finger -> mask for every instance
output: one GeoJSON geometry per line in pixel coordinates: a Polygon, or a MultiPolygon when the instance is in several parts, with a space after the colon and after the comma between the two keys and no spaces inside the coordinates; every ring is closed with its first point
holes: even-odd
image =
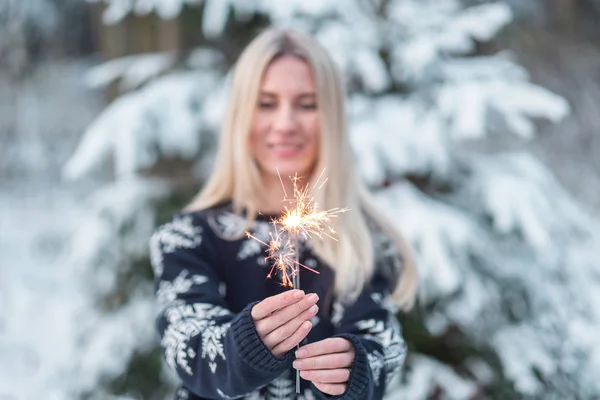
{"type": "Polygon", "coordinates": [[[350,369],[346,368],[339,369],[319,370],[314,370],[300,371],[301,377],[306,380],[322,383],[344,383],[348,382],[350,375],[350,369]]]}
{"type": "Polygon", "coordinates": [[[325,369],[348,368],[351,366],[354,359],[354,354],[349,352],[345,353],[339,353],[323,355],[301,359],[298,359],[293,362],[293,368],[300,370],[314,370],[325,369]]]}
{"type": "MultiPolygon", "coordinates": [[[[307,310],[305,310],[302,314],[291,320],[267,334],[264,337],[263,341],[267,347],[272,348],[289,338],[299,329],[304,322],[309,320],[318,312],[318,305],[313,305],[307,310]]],[[[259,330],[258,325],[256,330],[259,330]]]]}
{"type": "Polygon", "coordinates": [[[268,297],[253,307],[251,313],[252,318],[256,321],[266,317],[277,310],[300,301],[304,296],[304,292],[300,290],[290,290],[274,296],[268,297]]]}
{"type": "Polygon", "coordinates": [[[268,316],[256,322],[256,330],[265,336],[295,318],[304,314],[309,317],[300,320],[294,328],[290,327],[291,330],[285,336],[281,337],[279,341],[281,341],[290,336],[297,328],[304,321],[311,318],[318,310],[318,308],[315,304],[318,300],[318,296],[314,293],[306,296],[300,301],[275,312],[268,316]],[[317,308],[312,308],[313,304],[317,308]]]}
{"type": "Polygon", "coordinates": [[[346,390],[346,384],[339,384],[333,383],[335,384],[327,383],[313,382],[314,386],[322,392],[331,395],[338,396],[343,394],[346,390]]]}
{"type": "Polygon", "coordinates": [[[292,335],[275,346],[272,351],[277,357],[286,353],[296,346],[307,336],[310,331],[312,327],[312,323],[309,321],[305,321],[292,335]]]}
{"type": "Polygon", "coordinates": [[[351,352],[355,349],[351,342],[343,338],[330,338],[311,343],[301,347],[296,353],[296,358],[304,358],[327,354],[347,352],[351,352]]]}

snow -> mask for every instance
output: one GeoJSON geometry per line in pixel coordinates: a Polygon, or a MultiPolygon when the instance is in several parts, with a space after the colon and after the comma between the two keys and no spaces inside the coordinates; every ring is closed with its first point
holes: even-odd
{"type": "Polygon", "coordinates": [[[447,399],[456,400],[467,400],[472,398],[476,394],[477,388],[474,382],[469,381],[461,377],[445,365],[429,357],[423,356],[416,356],[410,361],[414,369],[407,373],[407,383],[401,384],[392,382],[390,390],[386,393],[386,398],[393,399],[419,400],[430,398],[434,388],[439,388],[447,399]]]}
{"type": "Polygon", "coordinates": [[[381,92],[387,89],[391,83],[381,57],[372,50],[370,51],[364,48],[356,52],[353,57],[356,70],[358,74],[364,78],[364,83],[367,91],[377,92],[381,92]]]}
{"type": "Polygon", "coordinates": [[[461,287],[467,273],[465,266],[465,254],[470,247],[475,247],[478,242],[479,232],[469,215],[445,204],[440,203],[422,194],[414,187],[408,183],[397,183],[390,187],[377,192],[377,198],[381,206],[394,221],[398,221],[403,233],[409,238],[411,243],[418,249],[417,253],[420,277],[423,282],[424,295],[429,301],[451,295],[461,287]]]}
{"type": "Polygon", "coordinates": [[[439,2],[431,1],[419,2],[414,0],[393,2],[390,8],[392,19],[402,24],[406,31],[404,41],[393,50],[393,57],[397,66],[396,75],[399,80],[421,80],[428,72],[429,66],[449,55],[469,53],[474,47],[473,39],[484,41],[496,35],[501,28],[511,21],[512,17],[510,8],[504,3],[485,4],[464,9],[460,7],[458,1],[446,0],[439,2]]]}
{"type": "Polygon", "coordinates": [[[191,51],[186,61],[187,65],[192,68],[206,68],[204,69],[214,68],[218,63],[222,61],[223,57],[221,53],[214,49],[205,47],[199,47],[191,51]]]}
{"type": "Polygon", "coordinates": [[[387,96],[372,100],[357,96],[351,105],[352,119],[350,126],[352,144],[356,150],[360,149],[357,159],[362,175],[371,186],[381,185],[388,176],[400,176],[407,173],[420,173],[425,174],[429,172],[443,176],[447,173],[451,156],[449,152],[448,139],[439,114],[424,108],[420,101],[403,100],[397,96],[387,96]]]}
{"type": "Polygon", "coordinates": [[[153,214],[146,201],[165,193],[155,182],[132,182],[121,183],[99,194],[84,208],[79,201],[84,192],[53,186],[23,191],[23,186],[4,186],[0,192],[0,317],[0,398],[34,399],[42,395],[49,399],[65,399],[87,390],[94,390],[100,377],[119,375],[134,350],[154,345],[153,326],[147,323],[155,317],[154,303],[148,300],[152,295],[152,286],[141,288],[139,293],[132,293],[133,300],[117,312],[108,314],[97,308],[97,297],[113,289],[119,255],[116,248],[122,245],[119,233],[127,224],[134,226],[128,246],[136,249],[137,254],[145,254],[150,233],[153,229],[153,214]],[[132,210],[137,210],[138,214],[132,221],[132,210]]]}
{"type": "Polygon", "coordinates": [[[127,93],[116,100],[92,123],[84,133],[80,146],[66,164],[64,170],[64,176],[69,179],[76,179],[102,166],[109,156],[113,154],[116,175],[120,177],[133,176],[139,170],[152,165],[157,161],[159,154],[170,157],[192,158],[200,151],[202,122],[195,113],[196,103],[202,103],[209,95],[215,84],[220,82],[218,76],[210,72],[183,72],[159,78],[145,86],[141,90],[127,93]]]}
{"type": "Polygon", "coordinates": [[[227,21],[230,5],[228,0],[214,1],[207,0],[205,3],[202,24],[202,33],[208,37],[217,37],[222,35],[227,21]]]}
{"type": "Polygon", "coordinates": [[[598,222],[577,205],[538,161],[529,154],[511,153],[484,159],[473,157],[472,175],[460,201],[462,212],[448,205],[439,205],[408,184],[397,185],[378,191],[378,199],[393,220],[399,221],[404,233],[418,249],[418,261],[424,287],[422,293],[429,301],[443,299],[443,306],[429,316],[427,323],[431,333],[442,334],[449,325],[457,325],[474,338],[485,343],[492,334],[492,343],[502,361],[505,373],[515,384],[520,393],[539,396],[547,390],[534,372],[539,371],[545,378],[558,382],[551,390],[561,390],[561,379],[572,380],[592,393],[598,387],[589,378],[598,364],[597,341],[600,319],[592,304],[600,300],[597,289],[598,277],[592,252],[599,245],[598,222]],[[500,311],[502,303],[519,323],[511,322],[500,311]],[[489,216],[495,234],[485,229],[485,222],[489,216]],[[585,365],[585,373],[579,370],[585,365]]]}
{"type": "Polygon", "coordinates": [[[579,208],[571,197],[562,189],[544,166],[530,154],[520,153],[501,154],[491,159],[479,159],[474,164],[475,173],[471,182],[474,200],[480,200],[483,210],[492,220],[494,229],[501,234],[519,233],[531,247],[538,249],[542,253],[551,251],[556,243],[552,243],[550,235],[570,235],[576,230],[589,232],[587,217],[584,211],[579,208]],[[547,195],[553,193],[552,197],[547,195]]]}
{"type": "Polygon", "coordinates": [[[123,57],[103,63],[91,69],[84,78],[87,85],[93,88],[98,88],[106,86],[118,78],[122,78],[121,87],[124,90],[134,89],[143,83],[155,77],[171,68],[176,60],[175,55],[170,53],[156,53],[123,57]]]}
{"type": "MultiPolygon", "coordinates": [[[[97,392],[98,382],[104,377],[119,376],[134,350],[156,345],[152,329],[146,322],[154,317],[151,287],[141,285],[132,296],[132,302],[112,316],[98,308],[99,298],[115,288],[116,268],[124,266],[117,261],[128,261],[120,249],[125,250],[131,255],[146,256],[149,233],[153,228],[154,210],[147,202],[167,193],[160,182],[132,180],[99,189],[102,185],[85,179],[73,184],[57,182],[58,169],[75,146],[77,129],[87,123],[99,109],[96,98],[81,86],[81,75],[86,65],[80,61],[45,63],[17,93],[27,100],[6,104],[6,97],[13,95],[10,91],[0,93],[2,113],[0,157],[3,161],[0,170],[0,398],[21,399],[41,398],[62,400],[76,398],[86,389],[97,392]],[[31,129],[6,137],[13,122],[21,115],[29,116],[27,127],[40,126],[44,135],[33,135],[31,129]],[[39,147],[44,152],[45,159],[16,157],[25,146],[39,147]],[[120,353],[109,359],[105,357],[112,344],[121,348],[120,353]],[[120,239],[119,234],[130,229],[131,237],[120,239]]],[[[0,84],[10,78],[0,74],[0,84]]]]}
{"type": "Polygon", "coordinates": [[[505,371],[508,377],[514,381],[519,392],[528,395],[535,395],[540,389],[541,384],[535,375],[534,368],[540,371],[545,375],[549,375],[555,372],[556,364],[553,360],[552,354],[545,349],[538,332],[526,326],[518,326],[511,329],[504,329],[494,337],[495,346],[500,350],[499,354],[505,366],[505,371]],[[516,358],[520,362],[513,362],[516,358]]]}
{"type": "MultiPolygon", "coordinates": [[[[162,19],[172,19],[178,16],[185,4],[199,5],[203,0],[104,0],[106,7],[103,14],[103,22],[108,25],[117,24],[129,14],[134,13],[141,16],[146,15],[152,12],[156,12],[162,19]]],[[[89,2],[97,2],[103,0],[86,0],[89,2]]]]}

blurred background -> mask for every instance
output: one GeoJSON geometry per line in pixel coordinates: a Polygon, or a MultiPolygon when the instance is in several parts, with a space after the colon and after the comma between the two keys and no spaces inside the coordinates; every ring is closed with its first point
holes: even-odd
{"type": "Polygon", "coordinates": [[[422,279],[419,304],[411,313],[399,315],[410,350],[405,367],[390,389],[388,399],[600,399],[600,349],[600,222],[600,0],[343,0],[0,0],[0,399],[168,399],[176,381],[163,362],[154,325],[156,311],[147,243],[152,230],[184,205],[200,189],[210,171],[226,94],[227,73],[243,47],[266,26],[292,27],[315,35],[331,52],[344,71],[348,92],[352,141],[360,171],[383,208],[415,247],[422,279]]]}

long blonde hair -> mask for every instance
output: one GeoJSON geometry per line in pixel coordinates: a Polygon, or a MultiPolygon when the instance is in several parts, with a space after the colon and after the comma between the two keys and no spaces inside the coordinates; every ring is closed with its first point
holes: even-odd
{"type": "Polygon", "coordinates": [[[263,73],[274,59],[283,56],[293,56],[301,58],[312,68],[317,89],[317,100],[320,122],[320,152],[314,174],[320,173],[325,167],[328,180],[326,185],[314,193],[316,203],[323,209],[347,207],[349,211],[339,215],[334,221],[337,241],[329,240],[316,240],[313,244],[316,254],[336,271],[335,291],[343,300],[355,299],[374,272],[375,257],[373,241],[367,223],[367,217],[371,218],[392,241],[402,256],[403,269],[392,295],[397,305],[406,310],[412,308],[416,295],[418,278],[413,255],[409,247],[398,232],[379,213],[367,188],[358,176],[354,167],[353,156],[347,128],[344,91],[340,72],[326,50],[314,39],[293,31],[268,29],[253,40],[241,54],[233,72],[230,90],[230,97],[221,131],[216,163],[210,179],[193,201],[187,206],[187,210],[205,209],[226,201],[232,201],[234,211],[238,213],[246,212],[248,225],[252,223],[258,211],[258,195],[261,191],[261,179],[258,167],[252,157],[248,138],[257,102],[263,73]]]}

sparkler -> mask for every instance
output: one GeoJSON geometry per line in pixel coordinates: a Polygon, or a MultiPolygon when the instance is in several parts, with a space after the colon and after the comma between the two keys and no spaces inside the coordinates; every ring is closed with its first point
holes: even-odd
{"type": "MultiPolygon", "coordinates": [[[[271,278],[274,272],[280,271],[282,285],[296,289],[300,289],[300,266],[319,275],[319,272],[299,262],[299,244],[300,238],[307,240],[316,236],[320,239],[326,237],[336,240],[334,236],[336,232],[330,225],[331,219],[341,213],[346,212],[347,208],[335,208],[324,211],[319,210],[315,201],[309,192],[310,185],[308,183],[301,188],[301,179],[296,175],[290,178],[293,184],[293,197],[289,198],[278,170],[277,170],[284,193],[284,211],[282,216],[271,221],[275,228],[275,234],[270,233],[270,240],[268,244],[247,232],[247,236],[258,241],[267,247],[265,260],[274,262],[267,277],[271,278]]],[[[312,188],[320,190],[327,181],[327,177],[322,183],[324,169],[312,188]]],[[[296,374],[296,394],[300,391],[300,383],[299,370],[296,374]]]]}

